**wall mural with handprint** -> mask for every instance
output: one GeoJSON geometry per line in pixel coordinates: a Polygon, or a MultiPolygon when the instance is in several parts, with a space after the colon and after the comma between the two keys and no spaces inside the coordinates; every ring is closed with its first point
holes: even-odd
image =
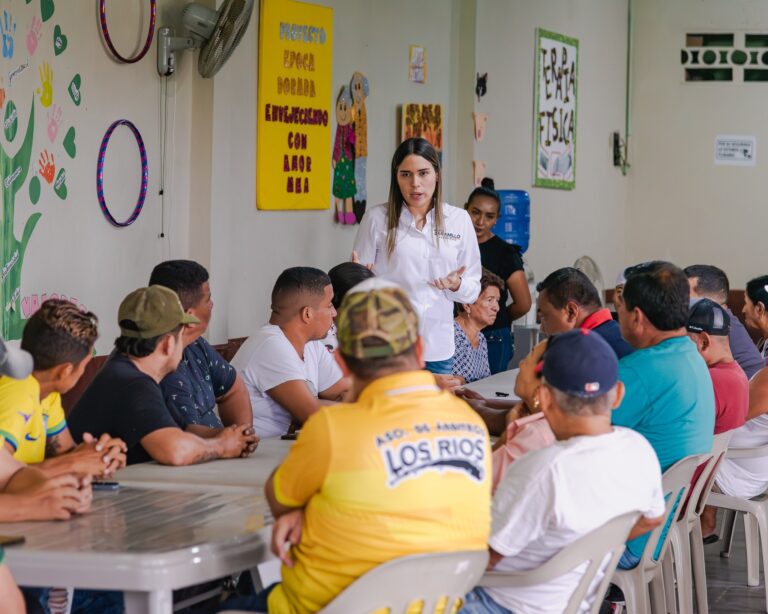
{"type": "Polygon", "coordinates": [[[21,296],[23,266],[29,241],[49,206],[57,200],[65,201],[68,195],[67,176],[64,163],[76,157],[75,129],[72,125],[62,131],[62,124],[80,105],[80,76],[76,74],[67,90],[56,85],[57,58],[66,52],[69,42],[60,25],[50,22],[57,12],[54,0],[40,0],[38,15],[36,3],[26,0],[24,7],[17,2],[3,10],[0,19],[3,70],[0,85],[0,107],[2,111],[4,143],[0,143],[0,170],[2,174],[2,222],[0,226],[0,253],[2,257],[0,277],[0,304],[2,311],[0,322],[0,335],[6,339],[20,339],[25,318],[31,315],[31,299],[21,296]],[[27,199],[40,209],[19,220],[21,202],[27,199]],[[43,48],[41,42],[46,35],[52,44],[43,48]],[[45,129],[36,134],[35,128],[42,122],[45,129]],[[19,144],[17,137],[20,132],[23,136],[19,144]],[[28,113],[21,113],[20,109],[29,109],[28,113]],[[37,77],[33,86],[33,75],[37,77]]]}

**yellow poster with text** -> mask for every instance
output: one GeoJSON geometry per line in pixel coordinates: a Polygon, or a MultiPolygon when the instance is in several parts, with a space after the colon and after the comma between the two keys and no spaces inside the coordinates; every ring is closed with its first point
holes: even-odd
{"type": "Polygon", "coordinates": [[[330,206],[331,129],[332,95],[332,39],[333,9],[290,0],[261,0],[258,92],[256,197],[258,209],[281,210],[326,209],[330,206]]]}

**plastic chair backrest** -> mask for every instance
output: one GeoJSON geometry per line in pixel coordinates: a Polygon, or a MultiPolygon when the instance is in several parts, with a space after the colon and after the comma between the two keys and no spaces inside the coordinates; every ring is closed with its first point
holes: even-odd
{"type": "Polygon", "coordinates": [[[740,448],[729,448],[727,451],[726,457],[730,459],[738,458],[742,459],[747,458],[756,458],[768,456],[768,445],[763,445],[763,446],[740,448]]]}
{"type": "Polygon", "coordinates": [[[693,487],[691,491],[690,501],[695,501],[696,505],[689,505],[688,510],[688,519],[691,520],[701,515],[706,504],[706,501],[712,489],[719,466],[725,456],[733,431],[731,430],[715,435],[711,452],[704,468],[696,483],[693,487]]]}
{"type": "Polygon", "coordinates": [[[654,569],[664,557],[671,535],[671,524],[679,520],[677,512],[686,500],[694,472],[698,466],[709,455],[692,455],[682,459],[667,469],[662,476],[663,491],[665,498],[665,519],[663,523],[652,531],[648,540],[640,564],[647,569],[654,569]]]}
{"type": "MultiPolygon", "coordinates": [[[[539,567],[525,572],[505,572],[487,571],[477,585],[488,587],[523,587],[544,584],[562,576],[588,561],[588,565],[571,597],[566,610],[567,614],[578,612],[585,597],[597,574],[602,570],[604,574],[600,584],[594,592],[594,596],[601,596],[605,594],[612,575],[625,548],[625,542],[629,533],[639,516],[639,512],[630,512],[617,517],[578,539],[566,547],[548,561],[539,567]],[[602,565],[609,554],[608,566],[602,565]]],[[[598,609],[600,600],[595,599],[598,609]]]]}
{"type": "Polygon", "coordinates": [[[364,614],[388,607],[390,614],[404,614],[412,602],[422,602],[421,613],[429,614],[435,611],[436,604],[447,597],[448,601],[445,612],[453,612],[452,605],[476,586],[488,563],[488,550],[481,550],[412,555],[391,560],[374,568],[356,580],[323,609],[319,614],[364,614]]]}

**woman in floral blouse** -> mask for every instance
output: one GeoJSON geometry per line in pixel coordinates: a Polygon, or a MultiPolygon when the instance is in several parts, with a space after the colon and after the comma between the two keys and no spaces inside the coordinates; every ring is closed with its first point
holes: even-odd
{"type": "Polygon", "coordinates": [[[487,346],[485,338],[480,331],[485,327],[493,323],[500,308],[499,303],[501,292],[504,286],[503,280],[484,268],[481,280],[481,293],[473,304],[457,304],[458,314],[454,320],[455,350],[453,370],[453,374],[462,378],[465,384],[490,376],[490,371],[487,346]]]}

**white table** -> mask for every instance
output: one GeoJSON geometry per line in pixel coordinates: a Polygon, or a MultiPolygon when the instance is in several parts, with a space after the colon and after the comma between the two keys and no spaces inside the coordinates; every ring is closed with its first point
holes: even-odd
{"type": "Polygon", "coordinates": [[[488,399],[515,401],[519,400],[514,391],[514,387],[519,369],[511,369],[513,370],[504,371],[466,385],[465,387],[477,392],[488,399]],[[497,396],[496,392],[508,393],[509,396],[497,396]]]}
{"type": "Polygon", "coordinates": [[[215,490],[220,492],[241,493],[248,492],[262,494],[264,486],[273,469],[278,466],[288,453],[293,441],[285,441],[278,438],[270,438],[260,442],[255,453],[248,458],[219,460],[183,467],[175,467],[160,465],[154,462],[132,465],[116,472],[114,479],[122,485],[144,488],[158,488],[182,491],[215,490]]]}
{"type": "Polygon", "coordinates": [[[87,589],[124,591],[127,614],[170,614],[172,610],[172,591],[219,578],[251,568],[271,558],[268,547],[271,530],[267,525],[271,520],[265,499],[252,493],[190,492],[122,488],[114,492],[96,492],[91,512],[65,522],[0,523],[0,534],[26,536],[25,544],[6,548],[6,561],[17,582],[26,586],[71,586],[87,589]]]}

